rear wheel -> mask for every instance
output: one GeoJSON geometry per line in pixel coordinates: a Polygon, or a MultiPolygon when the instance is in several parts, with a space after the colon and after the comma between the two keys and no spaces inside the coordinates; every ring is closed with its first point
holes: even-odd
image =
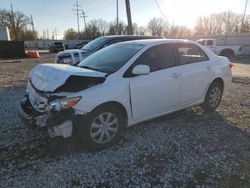
{"type": "Polygon", "coordinates": [[[117,107],[108,105],[108,106],[101,107],[95,110],[89,115],[84,124],[80,125],[80,134],[82,135],[82,139],[85,144],[90,148],[95,149],[102,149],[111,145],[115,144],[120,138],[121,131],[124,124],[124,118],[122,114],[118,108],[117,107]]]}
{"type": "Polygon", "coordinates": [[[222,84],[219,82],[216,81],[212,83],[208,89],[206,94],[204,104],[203,102],[203,107],[205,111],[213,111],[219,106],[222,96],[223,91],[222,84]]]}
{"type": "Polygon", "coordinates": [[[222,56],[229,57],[227,58],[234,57],[235,56],[234,51],[230,49],[226,49],[224,50],[219,54],[222,56]]]}

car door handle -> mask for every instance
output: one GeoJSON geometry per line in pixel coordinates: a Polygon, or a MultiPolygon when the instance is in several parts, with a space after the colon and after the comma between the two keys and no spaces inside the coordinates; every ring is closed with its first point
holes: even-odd
{"type": "Polygon", "coordinates": [[[174,73],[174,75],[173,73],[171,77],[173,78],[177,78],[181,76],[183,74],[179,73],[174,73]]]}

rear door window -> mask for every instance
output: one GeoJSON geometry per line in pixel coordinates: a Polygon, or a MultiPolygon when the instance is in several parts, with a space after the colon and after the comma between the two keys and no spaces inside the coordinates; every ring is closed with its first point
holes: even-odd
{"type": "Polygon", "coordinates": [[[197,62],[206,61],[208,60],[208,58],[206,54],[197,46],[193,44],[188,44],[185,43],[181,44],[176,44],[176,46],[177,56],[181,65],[183,65],[197,62]]]}

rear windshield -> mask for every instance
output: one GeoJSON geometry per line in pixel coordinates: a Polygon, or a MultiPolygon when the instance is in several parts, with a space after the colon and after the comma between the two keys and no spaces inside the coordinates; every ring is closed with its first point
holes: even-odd
{"type": "Polygon", "coordinates": [[[62,45],[62,42],[56,42],[53,44],[58,45],[62,45]]]}
{"type": "Polygon", "coordinates": [[[80,49],[82,49],[88,51],[92,51],[96,49],[102,45],[102,44],[108,40],[106,37],[102,37],[98,38],[90,42],[80,49]]]}

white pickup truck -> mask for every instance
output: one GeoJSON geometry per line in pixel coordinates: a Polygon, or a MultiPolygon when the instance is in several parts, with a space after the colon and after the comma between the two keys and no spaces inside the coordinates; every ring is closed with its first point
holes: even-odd
{"type": "Polygon", "coordinates": [[[241,52],[242,46],[232,45],[222,46],[224,45],[217,45],[216,43],[216,39],[198,39],[200,40],[196,41],[202,45],[206,46],[208,48],[216,54],[221,56],[232,57],[236,56],[241,55],[241,52]]]}

